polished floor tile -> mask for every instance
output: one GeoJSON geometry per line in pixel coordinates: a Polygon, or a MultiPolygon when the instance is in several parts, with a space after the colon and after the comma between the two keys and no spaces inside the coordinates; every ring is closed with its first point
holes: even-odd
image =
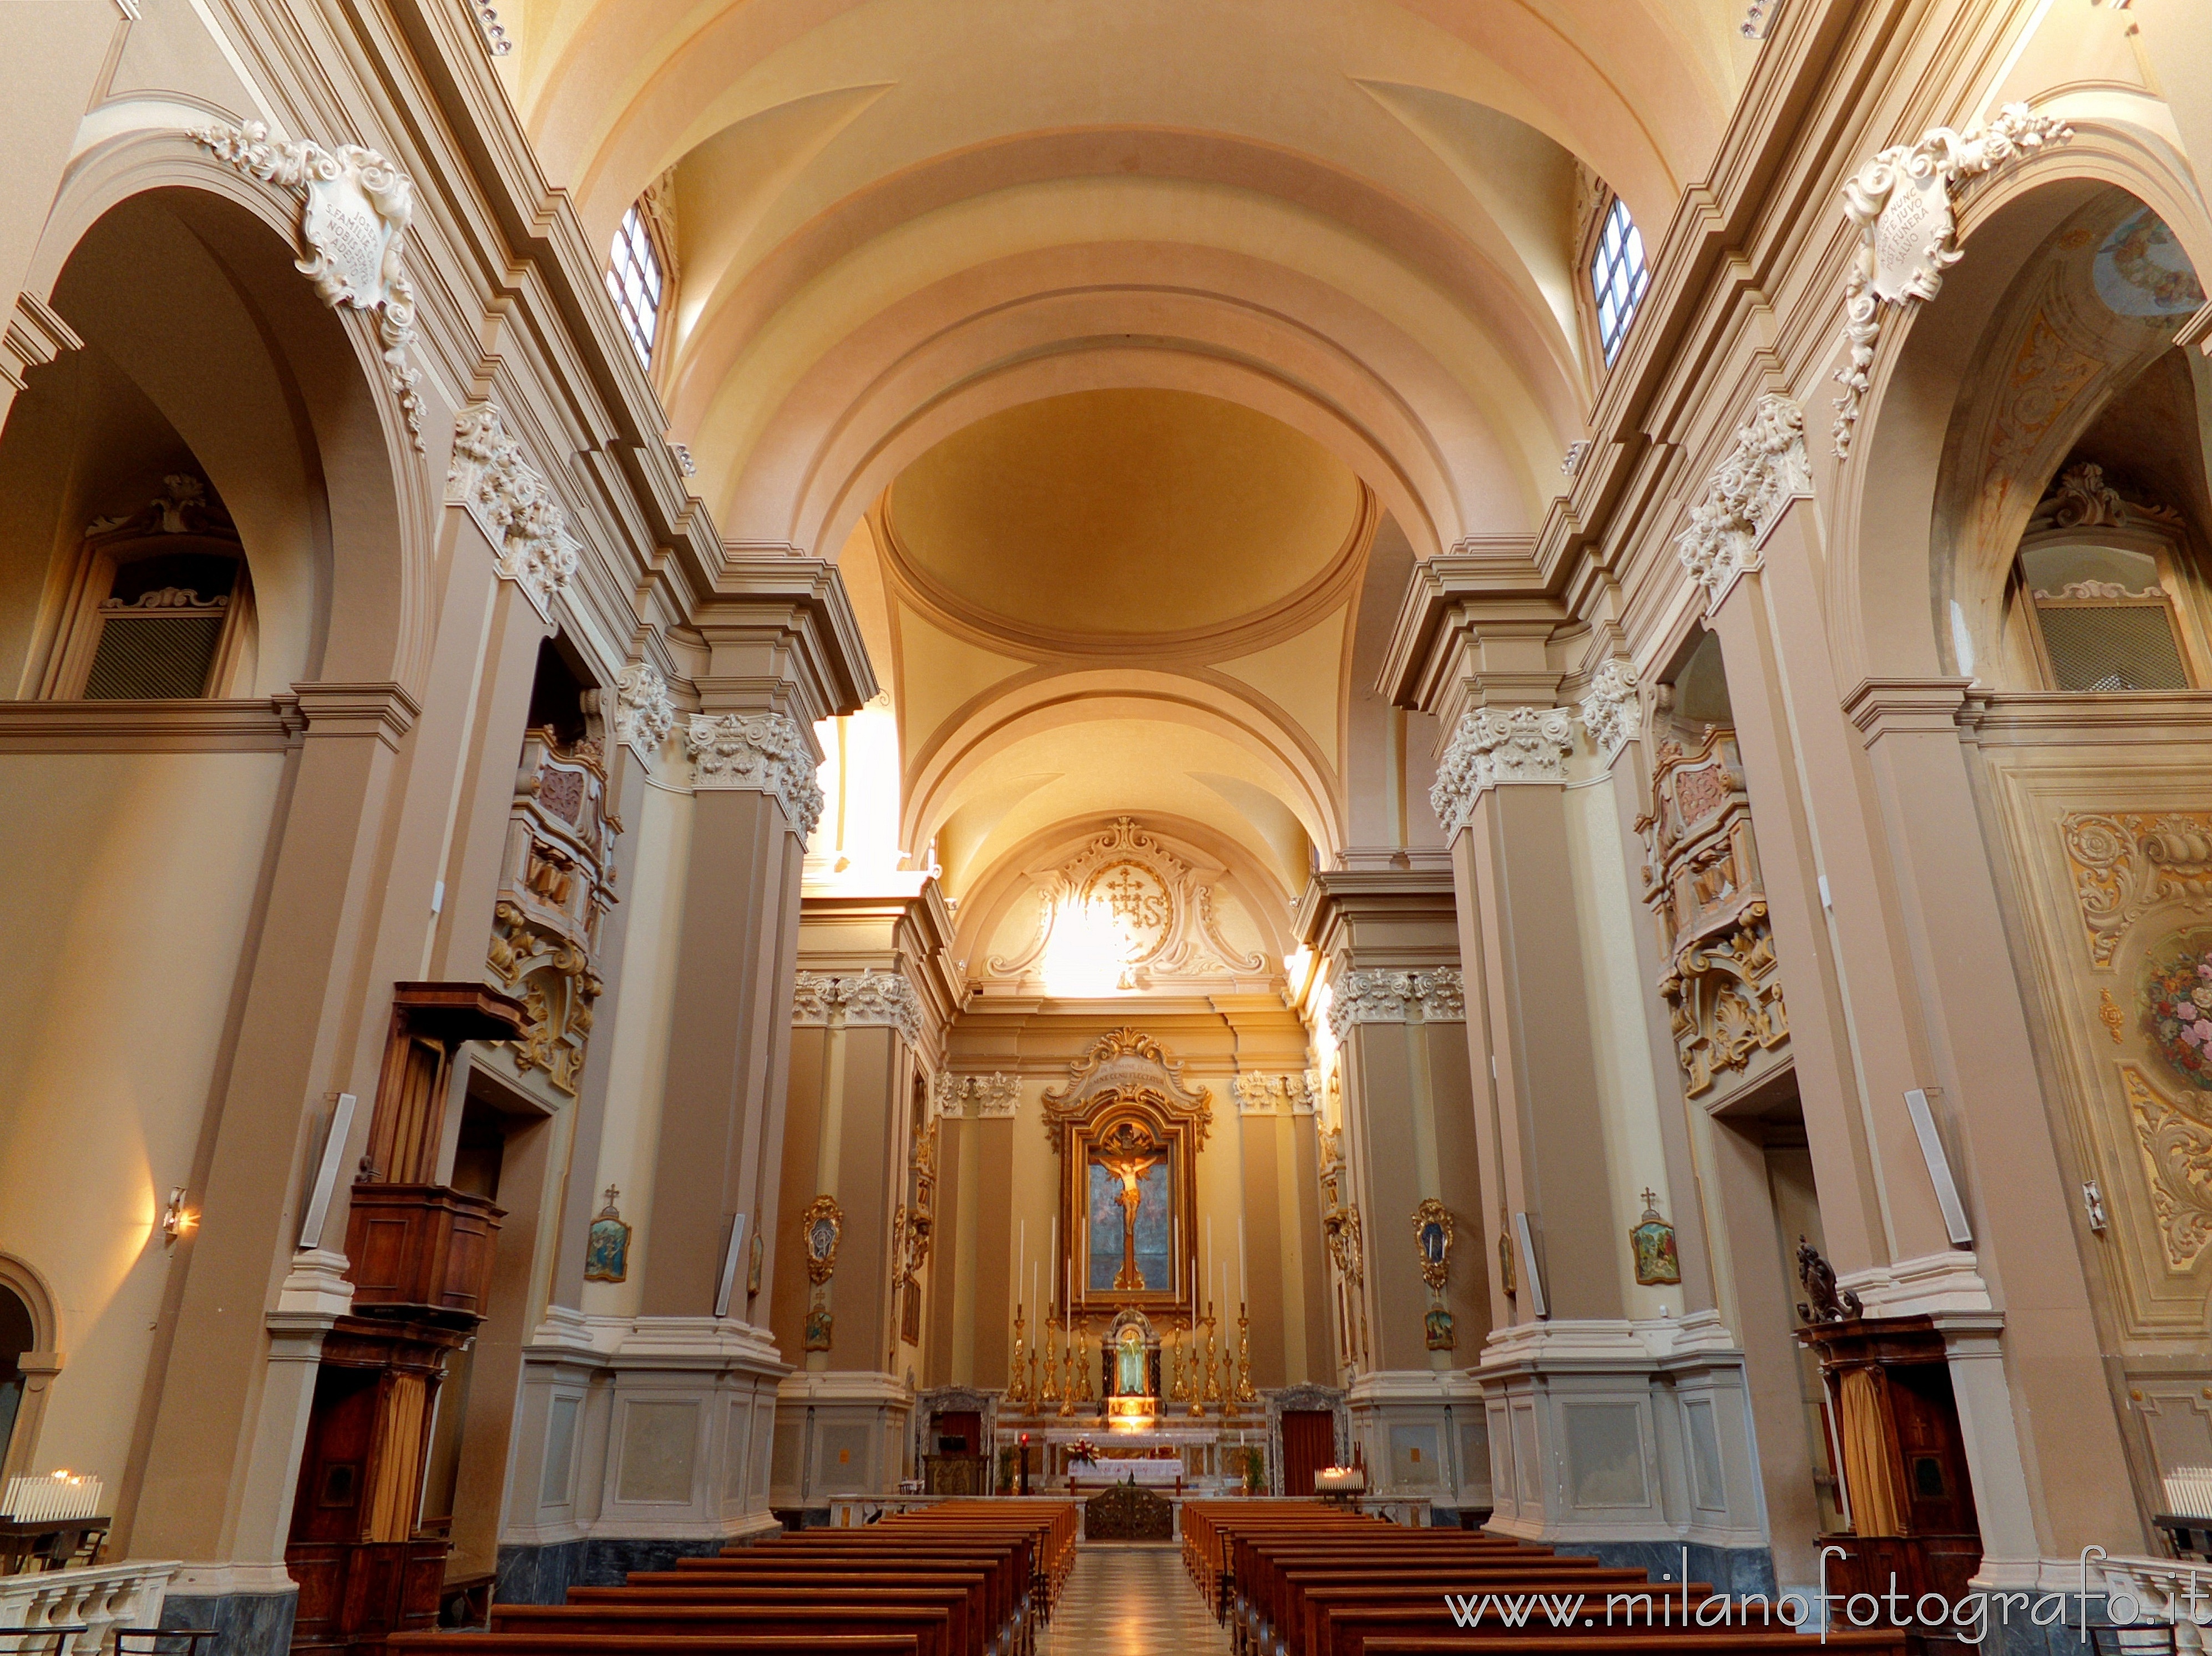
{"type": "Polygon", "coordinates": [[[1082,1546],[1048,1629],[1039,1641],[1039,1656],[1181,1656],[1184,1653],[1224,1653],[1231,1647],[1224,1630],[1213,1620],[1184,1568],[1178,1544],[1095,1543],[1082,1546]]]}

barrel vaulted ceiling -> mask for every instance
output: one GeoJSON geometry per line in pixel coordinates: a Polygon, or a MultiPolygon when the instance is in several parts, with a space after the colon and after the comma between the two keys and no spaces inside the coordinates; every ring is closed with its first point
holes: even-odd
{"type": "Polygon", "coordinates": [[[571,191],[601,244],[648,186],[672,206],[679,295],[653,372],[726,539],[840,557],[897,713],[903,844],[937,843],[951,890],[1054,829],[1133,811],[1241,854],[1252,880],[1294,892],[1306,862],[1409,831],[1362,817],[1357,776],[1378,737],[1358,729],[1380,606],[1394,607],[1409,564],[1472,537],[1532,533],[1560,484],[1559,455],[1579,435],[1598,380],[1575,308],[1577,202],[1601,179],[1655,237],[1710,160],[1754,52],[1736,7],[1695,0],[501,0],[514,53],[499,61],[550,180],[571,191]]]}

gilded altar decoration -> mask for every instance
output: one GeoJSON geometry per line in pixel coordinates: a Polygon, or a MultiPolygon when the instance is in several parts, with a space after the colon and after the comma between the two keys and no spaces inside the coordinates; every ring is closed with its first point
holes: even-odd
{"type": "Polygon", "coordinates": [[[295,262],[326,306],[354,307],[374,314],[388,383],[416,452],[424,452],[418,372],[409,364],[408,351],[416,340],[414,292],[404,269],[404,237],[411,216],[413,182],[375,149],[342,143],[333,151],[303,138],[272,143],[265,123],[250,120],[239,126],[211,122],[188,129],[187,137],[238,172],[303,196],[301,231],[308,255],[295,262]]]}
{"type": "Polygon", "coordinates": [[[811,1200],[801,1213],[801,1230],[810,1282],[826,1283],[834,1273],[842,1222],[842,1209],[833,1197],[822,1194],[811,1200]]]}
{"type": "Polygon", "coordinates": [[[1654,771],[1652,809],[1636,824],[1646,843],[1644,902],[1654,916],[1665,965],[1657,987],[1672,1011],[1670,1022],[1688,1097],[1710,1093],[1724,1073],[1747,1077],[1759,1054],[1783,1047],[1790,1030],[1735,732],[1726,726],[1707,726],[1694,746],[1686,747],[1679,732],[1662,740],[1654,771]]]}
{"type": "Polygon", "coordinates": [[[818,823],[825,798],[816,777],[817,758],[809,735],[797,721],[783,713],[692,715],[684,730],[686,750],[694,764],[694,788],[699,791],[753,791],[767,795],[781,806],[788,825],[804,843],[818,823]]]}
{"type": "Polygon", "coordinates": [[[1676,539],[1677,553],[1686,571],[1705,589],[1708,614],[1717,610],[1738,577],[1759,567],[1762,539],[1792,498],[1811,494],[1809,464],[1802,439],[1802,410],[1789,398],[1770,393],[1758,399],[1750,418],[1736,430],[1730,450],[1710,476],[1705,496],[1691,509],[1688,526],[1676,539]]]}
{"type": "Polygon", "coordinates": [[[2025,102],[2003,105],[1995,120],[1961,131],[1936,127],[1914,143],[1893,146],[1881,151],[1844,185],[1843,203],[1860,241],[1846,283],[1844,332],[1850,362],[1835,374],[1844,387],[1832,433],[1837,458],[1848,459],[1880,336],[1880,304],[1933,300],[1940,289],[1944,271],[1961,259],[1951,200],[1953,186],[2047,145],[2071,139],[2072,129],[2053,117],[2033,114],[2025,102]]]}
{"type": "Polygon", "coordinates": [[[1674,1227],[1662,1218],[1656,1208],[1656,1192],[1648,1188],[1641,1193],[1645,1206],[1640,1221],[1629,1233],[1637,1282],[1642,1286],[1680,1285],[1681,1279],[1674,1227]]]}
{"type": "Polygon", "coordinates": [[[1098,955],[1119,989],[1154,989],[1228,978],[1266,980],[1270,971],[1265,956],[1241,952],[1224,937],[1215,910],[1216,886],[1227,870],[1220,866],[1200,866],[1176,854],[1132,818],[1122,817],[1086,843],[1073,858],[1057,867],[1027,870],[1037,902],[1037,930],[1028,946],[1012,957],[993,955],[987,963],[989,976],[1042,985],[1047,970],[1066,951],[1098,955]]]}
{"type": "Polygon", "coordinates": [[[1158,1042],[1131,1027],[1109,1031],[1071,1063],[1068,1085],[1042,1093],[1043,1125],[1062,1162],[1062,1234],[1071,1239],[1073,1313],[1130,1306],[1167,1312],[1184,1301],[1196,1228],[1195,1160],[1213,1118],[1210,1091],[1188,1089],[1158,1042]]]}
{"type": "Polygon", "coordinates": [[[477,521],[495,551],[497,575],[518,585],[541,618],[550,620],[553,599],[566,593],[580,563],[580,545],[568,529],[565,509],[555,497],[546,476],[526,459],[520,443],[507,432],[501,409],[486,401],[462,410],[456,417],[455,435],[447,477],[447,502],[464,507],[477,521]]]}
{"type": "Polygon", "coordinates": [[[2094,967],[2110,968],[2123,938],[2154,907],[2176,903],[2196,913],[2212,913],[2212,812],[2158,812],[2154,813],[2073,813],[2061,819],[2059,828],[2094,967]]]}
{"type": "Polygon", "coordinates": [[[617,1284],[626,1281],[628,1255],[633,1227],[621,1218],[617,1209],[618,1188],[610,1184],[605,1193],[605,1204],[588,1227],[584,1280],[617,1284]]]}
{"type": "Polygon", "coordinates": [[[593,965],[601,917],[613,902],[612,838],[619,828],[606,810],[605,771],[598,745],[588,739],[562,748],[550,727],[526,734],[510,809],[507,842],[486,958],[487,980],[505,991],[519,993],[527,1016],[521,1038],[507,1045],[518,1072],[542,1071],[558,1093],[575,1097],[592,1025],[593,1006],[604,987],[593,965]]]}
{"type": "Polygon", "coordinates": [[[1027,1405],[1031,1394],[1029,1379],[1029,1361],[1026,1339],[1026,1326],[1022,1307],[1018,1303],[1015,1309],[1008,1383],[1004,1396],[1008,1405],[1027,1405]]]}
{"type": "Polygon", "coordinates": [[[1447,1286],[1449,1257],[1455,1233],[1453,1216],[1442,1202],[1432,1197],[1424,1199],[1413,1211],[1411,1219],[1419,1255],[1419,1266],[1423,1280],[1431,1290],[1441,1291],[1447,1286]]]}

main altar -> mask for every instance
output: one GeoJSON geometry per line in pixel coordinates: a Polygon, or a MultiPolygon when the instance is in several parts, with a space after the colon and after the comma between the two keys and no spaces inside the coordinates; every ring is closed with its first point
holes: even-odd
{"type": "Polygon", "coordinates": [[[1233,1315],[1204,1294],[1196,1237],[1195,1160],[1212,1123],[1210,1093],[1188,1087],[1156,1041],[1132,1029],[1105,1033],[1072,1068],[1068,1087],[1044,1093],[1045,1126],[1061,1160],[1062,1209],[1043,1294],[1015,1306],[1007,1385],[997,1405],[995,1437],[1002,1462],[1027,1461],[1031,1489],[1133,1482],[1172,1494],[1211,1494],[1242,1488],[1265,1472],[1266,1414],[1251,1383],[1249,1314],[1241,1304],[1233,1315]]]}

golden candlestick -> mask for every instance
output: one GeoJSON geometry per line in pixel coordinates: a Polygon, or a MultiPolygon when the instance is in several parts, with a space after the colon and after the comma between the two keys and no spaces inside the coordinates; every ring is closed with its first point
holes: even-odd
{"type": "Polygon", "coordinates": [[[1206,1336],[1203,1387],[1203,1402],[1218,1403],[1223,1397],[1218,1375],[1217,1359],[1217,1320],[1210,1300],[1206,1318],[1206,1336]]]}
{"type": "Polygon", "coordinates": [[[1080,1386],[1079,1400],[1087,1404],[1096,1401],[1093,1384],[1097,1365],[1092,1361],[1087,1330],[1084,1330],[1079,1335],[1081,1348],[1077,1367],[1080,1386]]]}
{"type": "Polygon", "coordinates": [[[1249,1356],[1249,1323],[1248,1311],[1244,1303],[1241,1301],[1238,1324],[1238,1376],[1234,1397],[1238,1404],[1256,1403],[1258,1400],[1251,1382],[1249,1356]]]}
{"type": "Polygon", "coordinates": [[[1021,1306],[1018,1304],[1013,1327],[1013,1349],[1006,1400],[1009,1404],[1023,1404],[1027,1403],[1030,1392],[1025,1371],[1026,1357],[1025,1324],[1021,1306]]]}
{"type": "Polygon", "coordinates": [[[1057,1325],[1048,1318],[1044,1356],[1042,1388],[1037,1394],[1037,1402],[1041,1404],[1058,1402],[1060,1395],[1059,1386],[1060,1361],[1054,1353],[1056,1343],[1057,1325]]]}
{"type": "Polygon", "coordinates": [[[1171,1330],[1167,1337],[1165,1357],[1167,1372],[1165,1401],[1172,1404],[1184,1402],[1181,1339],[1175,1331],[1171,1330]]]}
{"type": "Polygon", "coordinates": [[[1200,1355],[1197,1336],[1197,1323],[1194,1318],[1190,1331],[1191,1347],[1186,1367],[1186,1388],[1188,1402],[1188,1414],[1194,1418],[1202,1417],[1204,1413],[1203,1398],[1204,1386],[1200,1367],[1200,1355]]]}

